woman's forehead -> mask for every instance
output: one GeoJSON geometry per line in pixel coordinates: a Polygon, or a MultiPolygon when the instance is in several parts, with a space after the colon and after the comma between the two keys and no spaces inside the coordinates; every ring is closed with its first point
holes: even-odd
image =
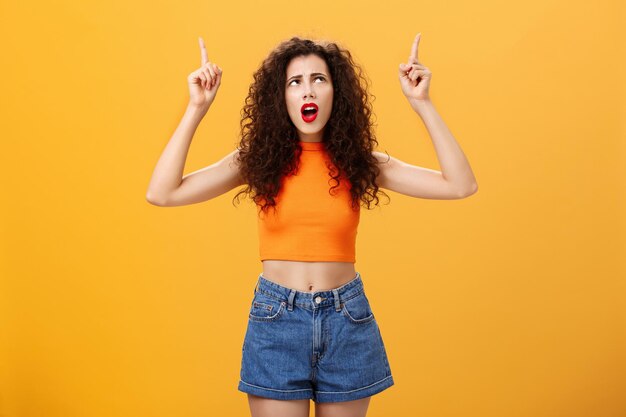
{"type": "Polygon", "coordinates": [[[311,54],[313,55],[299,56],[292,59],[287,67],[287,78],[294,76],[313,73],[319,73],[328,74],[328,68],[325,61],[317,55],[311,54]]]}

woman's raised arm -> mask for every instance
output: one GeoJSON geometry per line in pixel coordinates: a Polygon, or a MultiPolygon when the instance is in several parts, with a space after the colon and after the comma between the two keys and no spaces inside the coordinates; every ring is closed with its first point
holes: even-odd
{"type": "Polygon", "coordinates": [[[212,199],[229,191],[238,186],[246,184],[239,173],[239,167],[236,161],[238,149],[236,149],[215,163],[206,167],[188,174],[184,176],[181,183],[176,189],[169,193],[159,200],[149,201],[153,204],[160,206],[179,206],[193,204],[205,201],[212,199]]]}
{"type": "MultiPolygon", "coordinates": [[[[179,190],[184,184],[193,183],[197,187],[197,176],[191,181],[185,181],[182,177],[187,154],[194,134],[200,122],[209,109],[215,97],[221,83],[222,71],[216,64],[209,62],[203,39],[199,38],[202,66],[190,74],[187,79],[190,93],[190,100],[183,118],[165,148],[156,165],[149,184],[146,199],[151,203],[157,205],[166,205],[172,198],[173,193],[182,194],[179,190]]],[[[207,181],[207,176],[215,172],[219,175],[225,176],[224,169],[215,169],[210,167],[221,167],[220,162],[208,167],[201,176],[207,181]]],[[[232,183],[232,178],[213,179],[209,177],[209,183],[215,184],[232,183]]],[[[211,195],[220,190],[220,186],[216,189],[204,190],[205,194],[211,195]]]]}

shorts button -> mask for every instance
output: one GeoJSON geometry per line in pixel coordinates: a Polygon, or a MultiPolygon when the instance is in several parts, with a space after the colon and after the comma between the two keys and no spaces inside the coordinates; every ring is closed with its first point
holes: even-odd
{"type": "Polygon", "coordinates": [[[318,304],[320,303],[322,299],[320,298],[322,297],[318,296],[315,298],[315,302],[318,304]]]}

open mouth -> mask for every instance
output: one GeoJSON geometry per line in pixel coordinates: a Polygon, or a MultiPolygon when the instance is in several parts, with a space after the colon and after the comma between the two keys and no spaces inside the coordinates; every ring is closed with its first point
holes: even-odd
{"type": "Polygon", "coordinates": [[[309,123],[313,122],[316,118],[318,113],[318,106],[314,103],[305,103],[301,108],[301,112],[302,118],[305,122],[309,123]]]}

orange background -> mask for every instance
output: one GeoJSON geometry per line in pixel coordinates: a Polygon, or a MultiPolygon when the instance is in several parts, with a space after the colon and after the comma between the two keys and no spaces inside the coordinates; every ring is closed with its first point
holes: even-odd
{"type": "Polygon", "coordinates": [[[260,270],[254,205],[247,199],[235,207],[230,203],[237,190],[200,204],[170,208],[152,206],[144,199],[155,162],[179,122],[188,99],[186,76],[201,65],[197,36],[205,39],[209,58],[223,68],[223,80],[215,102],[194,136],[185,174],[215,162],[236,147],[241,109],[254,71],[275,44],[293,35],[333,39],[349,49],[372,81],[379,148],[408,163],[440,169],[426,128],[400,92],[397,67],[407,59],[415,33],[422,32],[419,58],[433,73],[430,91],[433,102],[467,155],[479,185],[478,193],[465,200],[423,200],[389,192],[391,204],[363,212],[357,240],[357,270],[361,272],[387,348],[395,385],[372,399],[368,416],[618,417],[626,415],[625,154],[625,32],[617,24],[626,21],[623,2],[542,1],[358,2],[319,1],[169,2],[62,2],[1,2],[2,94],[0,321],[0,417],[201,416],[249,416],[246,396],[237,390],[242,344],[253,288],[260,270]]]}

